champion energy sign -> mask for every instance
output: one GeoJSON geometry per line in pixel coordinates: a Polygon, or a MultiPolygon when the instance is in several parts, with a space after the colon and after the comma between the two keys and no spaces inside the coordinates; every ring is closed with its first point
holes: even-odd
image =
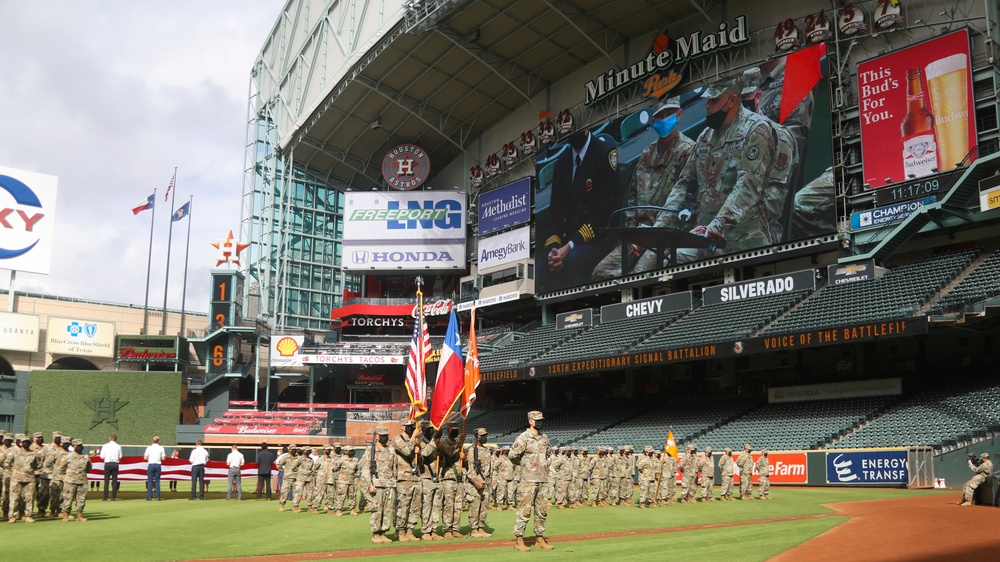
{"type": "Polygon", "coordinates": [[[465,233],[467,202],[465,193],[451,191],[421,192],[349,192],[346,197],[344,218],[344,269],[356,271],[447,270],[464,269],[466,245],[465,233]]]}
{"type": "Polygon", "coordinates": [[[0,167],[0,268],[11,270],[43,274],[48,274],[50,270],[54,233],[56,196],[58,179],[53,176],[9,168],[0,167]]]}

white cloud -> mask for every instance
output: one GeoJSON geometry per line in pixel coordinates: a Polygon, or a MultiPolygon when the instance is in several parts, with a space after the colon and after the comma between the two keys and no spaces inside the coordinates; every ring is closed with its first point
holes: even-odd
{"type": "MultiPolygon", "coordinates": [[[[214,0],[210,2],[183,0],[171,2],[37,2],[5,3],[4,33],[0,35],[0,75],[4,76],[4,89],[0,97],[0,115],[5,116],[0,136],[0,165],[59,176],[56,235],[51,275],[18,274],[16,290],[131,304],[144,302],[150,213],[133,216],[130,208],[157,188],[150,303],[162,307],[170,208],[162,197],[176,165],[177,169],[177,207],[194,195],[186,308],[198,311],[208,310],[209,284],[207,270],[214,267],[216,251],[211,245],[231,230],[239,236],[248,86],[251,67],[284,4],[283,0],[214,0]]],[[[187,220],[174,223],[167,306],[180,309],[187,220]]]]}

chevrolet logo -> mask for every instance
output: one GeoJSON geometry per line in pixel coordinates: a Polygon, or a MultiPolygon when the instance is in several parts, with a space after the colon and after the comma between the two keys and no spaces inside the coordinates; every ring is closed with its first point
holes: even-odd
{"type": "Polygon", "coordinates": [[[566,317],[566,322],[569,323],[575,322],[583,319],[583,315],[578,313],[574,313],[566,317]]]}
{"type": "Polygon", "coordinates": [[[847,266],[838,267],[835,271],[835,275],[853,275],[857,273],[863,272],[867,270],[867,264],[852,264],[847,266]]]}

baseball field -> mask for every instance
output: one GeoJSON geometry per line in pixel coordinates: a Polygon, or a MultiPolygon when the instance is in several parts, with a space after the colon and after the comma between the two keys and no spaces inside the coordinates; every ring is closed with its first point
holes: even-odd
{"type": "MultiPolygon", "coordinates": [[[[207,502],[187,502],[189,487],[181,481],[179,492],[168,492],[164,481],[163,501],[146,502],[142,484],[125,483],[117,502],[102,502],[98,493],[91,493],[84,513],[90,520],[84,523],[45,519],[32,524],[3,525],[4,552],[12,559],[29,559],[43,544],[47,559],[108,560],[109,549],[129,560],[185,560],[260,557],[271,561],[385,557],[457,560],[488,553],[492,560],[542,556],[548,559],[629,557],[681,551],[686,556],[749,560],[923,560],[977,559],[1000,548],[995,522],[1000,522],[1000,510],[987,507],[957,507],[958,491],[845,488],[772,488],[772,501],[722,502],[673,505],[647,510],[627,506],[550,510],[546,533],[556,550],[517,554],[512,548],[513,511],[491,511],[488,522],[493,538],[371,545],[367,513],[359,516],[279,512],[277,501],[256,501],[245,491],[243,502],[226,501],[221,491],[210,492],[207,502]]],[[[245,489],[254,489],[247,479],[245,489]]]]}

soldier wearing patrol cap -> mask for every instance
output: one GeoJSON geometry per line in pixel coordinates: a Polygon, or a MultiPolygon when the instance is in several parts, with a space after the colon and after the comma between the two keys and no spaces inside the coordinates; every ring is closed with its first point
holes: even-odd
{"type": "Polygon", "coordinates": [[[656,478],[656,471],[658,467],[658,463],[653,459],[653,447],[646,444],[643,448],[643,455],[637,459],[636,466],[639,476],[639,509],[654,507],[656,478]]]}
{"type": "Polygon", "coordinates": [[[764,449],[756,463],[756,467],[759,479],[758,480],[758,499],[769,499],[770,479],[770,467],[768,459],[769,450],[764,449]]]}
{"type": "Polygon", "coordinates": [[[64,475],[64,483],[61,501],[62,521],[69,521],[72,504],[75,499],[76,505],[76,520],[84,523],[88,520],[82,516],[85,507],[87,488],[87,475],[91,467],[90,458],[84,454],[82,439],[73,439],[73,451],[62,457],[59,462],[64,475]]]}
{"type": "Polygon", "coordinates": [[[400,542],[415,542],[421,540],[413,534],[413,529],[417,526],[421,511],[421,496],[420,477],[418,468],[420,447],[419,442],[419,435],[415,432],[416,422],[410,419],[400,419],[401,433],[393,438],[392,445],[397,457],[396,488],[396,525],[397,535],[400,542]]]}
{"type": "Polygon", "coordinates": [[[978,465],[974,465],[971,458],[967,461],[970,469],[974,472],[973,477],[964,485],[961,506],[971,506],[973,502],[974,492],[992,473],[993,469],[993,464],[990,460],[988,453],[982,453],[980,456],[981,461],[978,465]]]}
{"type": "Polygon", "coordinates": [[[6,432],[3,437],[3,443],[0,449],[0,473],[2,473],[2,495],[0,495],[0,507],[2,518],[7,518],[10,493],[12,466],[14,455],[16,449],[14,443],[14,433],[6,432]]]}
{"type": "Polygon", "coordinates": [[[319,514],[319,510],[325,503],[327,511],[332,511],[333,497],[335,494],[335,479],[333,471],[333,465],[335,461],[332,457],[333,445],[327,444],[322,447],[322,454],[314,461],[314,483],[313,492],[310,504],[310,513],[319,514]]]}
{"type": "MultiPolygon", "coordinates": [[[[561,452],[559,447],[553,445],[547,458],[548,480],[550,495],[549,501],[554,505],[558,503],[557,499],[558,489],[558,482],[556,464],[560,463],[561,452]]],[[[513,507],[515,499],[511,497],[509,501],[513,507]]]]}
{"type": "Polygon", "coordinates": [[[420,460],[419,469],[421,480],[421,540],[425,541],[438,540],[443,540],[443,536],[435,532],[438,528],[442,516],[443,502],[442,491],[440,481],[440,464],[438,458],[438,448],[440,432],[436,432],[431,423],[426,420],[420,420],[419,425],[421,431],[420,440],[420,460]]]}
{"type": "Polygon", "coordinates": [[[624,455],[619,476],[619,496],[625,505],[631,505],[635,502],[633,498],[634,492],[635,457],[633,456],[634,448],[631,444],[624,446],[624,455]]]}
{"type": "Polygon", "coordinates": [[[53,516],[55,516],[61,509],[65,475],[65,465],[61,464],[61,460],[68,455],[72,454],[72,443],[73,439],[67,435],[62,435],[60,438],[60,445],[53,465],[50,486],[50,502],[53,516]]]}
{"type": "Polygon", "coordinates": [[[544,417],[542,411],[530,411],[528,415],[528,429],[518,436],[511,448],[509,455],[512,462],[521,467],[521,482],[517,489],[517,511],[514,524],[515,550],[525,553],[531,549],[524,543],[523,537],[528,519],[533,516],[534,530],[536,537],[535,546],[541,549],[550,550],[554,549],[545,539],[545,523],[549,506],[548,497],[548,468],[546,456],[549,452],[550,446],[548,437],[542,431],[544,417]]]}
{"type": "Polygon", "coordinates": [[[721,482],[720,501],[732,501],[734,462],[732,458],[732,450],[727,447],[724,451],[718,462],[721,475],[721,482]]]}
{"type": "Polygon", "coordinates": [[[741,103],[742,79],[738,77],[709,85],[701,96],[706,99],[706,127],[698,137],[692,154],[667,198],[654,226],[678,227],[682,225],[680,215],[690,213],[695,226],[690,232],[710,239],[712,245],[704,250],[684,249],[677,251],[678,262],[702,259],[718,253],[719,248],[724,242],[726,252],[741,251],[772,244],[765,194],[775,157],[776,134],[769,120],[744,108],[741,103]]]}
{"type": "Polygon", "coordinates": [[[467,538],[460,532],[461,526],[461,515],[463,508],[465,491],[462,485],[464,476],[461,466],[461,445],[458,440],[460,432],[457,422],[448,422],[447,427],[447,438],[439,442],[438,451],[440,462],[440,476],[442,491],[442,525],[444,538],[467,538]]]}
{"type": "Polygon", "coordinates": [[[489,493],[493,478],[490,449],[487,447],[488,433],[485,428],[476,428],[475,433],[475,444],[464,445],[463,456],[467,476],[466,495],[470,500],[468,510],[468,518],[472,537],[483,538],[493,536],[485,530],[490,501],[489,493]]]}
{"type": "Polygon", "coordinates": [[[41,459],[31,448],[34,443],[24,434],[19,434],[15,437],[20,441],[20,448],[15,452],[12,466],[10,504],[8,516],[10,524],[16,522],[19,509],[24,509],[24,522],[33,523],[32,510],[34,499],[34,485],[36,471],[41,467],[41,459]]]}
{"type": "Polygon", "coordinates": [[[389,430],[383,426],[378,426],[375,430],[374,440],[371,448],[367,448],[360,462],[361,466],[362,486],[373,508],[369,523],[372,534],[372,542],[377,544],[393,542],[387,535],[393,522],[394,516],[393,510],[396,481],[400,462],[392,444],[389,443],[389,430]]]}
{"type": "Polygon", "coordinates": [[[61,483],[57,484],[53,478],[53,473],[56,463],[64,453],[61,446],[62,440],[62,433],[54,430],[51,443],[44,445],[42,451],[43,456],[42,465],[42,479],[38,484],[39,488],[47,486],[44,496],[40,494],[37,501],[39,517],[44,517],[45,511],[49,511],[54,517],[57,513],[61,503],[61,483]]]}
{"type": "Polygon", "coordinates": [[[697,444],[688,444],[685,450],[684,458],[679,461],[680,467],[682,474],[682,486],[681,503],[692,503],[696,501],[698,467],[697,448],[697,444]]]}
{"type": "Polygon", "coordinates": [[[596,264],[608,254],[614,244],[613,240],[601,236],[600,230],[607,226],[612,212],[621,207],[623,200],[617,150],[609,143],[593,135],[585,128],[571,134],[567,140],[569,147],[561,152],[553,166],[551,203],[539,219],[540,239],[544,240],[538,251],[537,266],[542,273],[536,279],[543,291],[558,289],[590,282],[596,264]]]}
{"type": "Polygon", "coordinates": [[[356,485],[359,464],[359,460],[355,455],[354,447],[349,445],[341,447],[344,455],[339,460],[337,475],[337,497],[333,508],[337,516],[342,516],[342,509],[347,508],[352,515],[358,515],[356,485]]]}
{"type": "Polygon", "coordinates": [[[750,443],[745,443],[743,447],[743,453],[740,454],[736,462],[740,475],[740,500],[747,500],[752,499],[752,491],[753,487],[752,476],[754,466],[754,462],[751,455],[752,449],[750,443]]]}
{"type": "MultiPolygon", "coordinates": [[[[284,513],[286,500],[288,499],[290,493],[294,494],[296,487],[296,483],[298,476],[298,470],[301,458],[299,449],[297,445],[290,445],[288,453],[279,458],[276,464],[277,469],[282,475],[279,496],[279,511],[284,513]]],[[[294,510],[298,511],[298,500],[293,503],[294,510]]]]}
{"type": "MultiPolygon", "coordinates": [[[[659,138],[644,149],[638,160],[627,191],[627,203],[628,207],[641,206],[660,206],[666,200],[682,169],[692,154],[694,141],[680,132],[679,121],[683,113],[679,97],[673,97],[660,104],[652,114],[652,127],[659,138]]],[[[653,252],[631,243],[628,248],[630,255],[628,262],[631,266],[628,272],[622,272],[622,244],[616,244],[612,250],[594,269],[594,280],[602,280],[659,268],[653,252]]],[[[635,210],[626,213],[625,227],[653,226],[658,215],[655,210],[635,210]]]]}
{"type": "Polygon", "coordinates": [[[548,467],[551,473],[554,473],[555,489],[555,503],[558,509],[564,509],[569,506],[570,502],[569,497],[569,490],[571,477],[570,458],[571,450],[568,446],[560,449],[560,454],[553,454],[554,461],[548,467]]]}
{"type": "Polygon", "coordinates": [[[590,457],[587,448],[581,447],[579,450],[579,469],[578,478],[580,494],[578,505],[581,505],[590,503],[591,492],[590,487],[591,475],[596,457],[590,457]]]}
{"type": "Polygon", "coordinates": [[[702,492],[699,501],[708,502],[714,502],[714,470],[715,466],[711,446],[706,446],[703,457],[699,458],[698,465],[698,469],[701,475],[700,483],[702,492]]]}

